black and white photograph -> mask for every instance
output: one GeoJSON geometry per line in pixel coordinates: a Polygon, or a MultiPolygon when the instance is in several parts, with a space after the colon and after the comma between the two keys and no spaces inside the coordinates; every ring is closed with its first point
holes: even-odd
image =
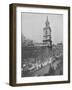
{"type": "Polygon", "coordinates": [[[21,61],[21,76],[24,77],[28,77],[39,76],[37,77],[44,76],[50,76],[63,75],[63,15],[61,14],[44,14],[40,13],[42,14],[34,13],[21,13],[21,21],[22,19],[21,26],[21,54],[22,52],[21,61]]]}

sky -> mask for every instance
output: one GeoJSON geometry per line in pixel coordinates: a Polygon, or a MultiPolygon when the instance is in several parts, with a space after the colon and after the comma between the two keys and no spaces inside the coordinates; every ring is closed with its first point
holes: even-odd
{"type": "Polygon", "coordinates": [[[21,31],[24,36],[28,39],[30,39],[34,41],[35,42],[42,43],[43,37],[43,28],[45,27],[45,23],[48,15],[48,19],[50,23],[51,31],[52,43],[55,44],[56,44],[63,41],[63,15],[61,14],[54,14],[46,13],[48,14],[40,13],[23,13],[22,11],[21,16],[21,31]]]}

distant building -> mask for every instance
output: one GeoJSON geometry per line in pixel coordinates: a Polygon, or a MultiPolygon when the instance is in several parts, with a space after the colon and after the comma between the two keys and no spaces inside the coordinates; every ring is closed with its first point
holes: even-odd
{"type": "Polygon", "coordinates": [[[45,23],[45,27],[43,29],[43,44],[49,47],[52,47],[52,43],[51,36],[51,29],[50,24],[48,20],[48,15],[45,23]]]}
{"type": "MultiPolygon", "coordinates": [[[[51,29],[50,24],[48,20],[48,15],[45,23],[45,27],[43,29],[43,42],[41,43],[34,42],[33,44],[35,45],[33,46],[40,46],[40,47],[44,46],[48,47],[52,47],[51,32],[51,29]]],[[[32,47],[33,45],[31,46],[30,44],[29,47],[32,47]]],[[[28,43],[29,43],[28,39],[27,42],[28,43]]]]}

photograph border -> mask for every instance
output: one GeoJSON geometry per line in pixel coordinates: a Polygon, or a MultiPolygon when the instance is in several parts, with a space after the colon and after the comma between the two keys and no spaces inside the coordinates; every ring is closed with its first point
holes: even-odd
{"type": "Polygon", "coordinates": [[[9,73],[9,84],[12,86],[25,86],[38,85],[53,84],[66,83],[70,83],[70,7],[64,6],[58,6],[44,5],[29,4],[25,4],[13,3],[14,4],[10,4],[9,9],[9,14],[10,12],[9,16],[10,14],[9,18],[10,17],[9,21],[10,20],[9,22],[10,26],[9,27],[10,29],[9,36],[10,34],[9,38],[10,36],[9,43],[9,47],[10,45],[9,50],[10,50],[9,53],[10,51],[9,59],[10,57],[9,64],[9,68],[10,66],[9,73]],[[38,8],[53,9],[63,9],[68,10],[68,80],[66,81],[60,81],[46,82],[40,82],[36,83],[38,82],[34,83],[16,83],[16,43],[17,45],[16,40],[16,31],[17,33],[16,28],[16,8],[18,7],[25,7],[38,8]]]}

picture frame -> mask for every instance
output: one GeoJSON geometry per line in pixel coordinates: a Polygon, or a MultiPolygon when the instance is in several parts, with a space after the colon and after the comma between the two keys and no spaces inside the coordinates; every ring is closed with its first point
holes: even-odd
{"type": "Polygon", "coordinates": [[[70,7],[64,6],[58,6],[44,5],[26,4],[12,3],[14,4],[10,4],[9,8],[10,12],[10,50],[10,60],[9,64],[10,69],[9,74],[9,84],[12,86],[25,86],[38,85],[55,84],[66,83],[70,83],[70,7]]]}

